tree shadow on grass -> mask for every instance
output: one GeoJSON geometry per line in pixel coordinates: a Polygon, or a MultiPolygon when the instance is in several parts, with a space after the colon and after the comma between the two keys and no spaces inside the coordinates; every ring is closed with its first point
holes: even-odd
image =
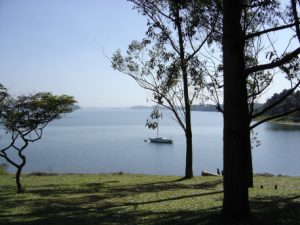
{"type": "Polygon", "coordinates": [[[53,184],[41,185],[36,187],[32,187],[26,190],[26,194],[27,193],[38,195],[42,197],[53,196],[58,196],[72,194],[70,195],[79,194],[90,194],[98,192],[102,192],[107,189],[108,184],[112,183],[116,183],[113,181],[102,181],[100,182],[93,182],[78,186],[74,185],[75,186],[69,185],[60,185],[62,184],[57,185],[53,184]]]}
{"type": "Polygon", "coordinates": [[[282,225],[280,224],[300,225],[300,195],[295,195],[291,196],[266,196],[254,198],[251,202],[252,207],[254,216],[257,223],[267,225],[282,225]]]}
{"type": "Polygon", "coordinates": [[[111,190],[114,193],[122,193],[126,195],[133,194],[148,193],[155,192],[167,191],[182,190],[182,189],[189,190],[194,189],[201,190],[199,189],[206,190],[216,190],[217,186],[218,186],[223,183],[221,179],[207,182],[197,183],[198,184],[181,183],[181,181],[185,181],[182,179],[175,179],[177,180],[161,182],[157,182],[142,184],[135,185],[117,186],[112,187],[111,190]]]}
{"type": "Polygon", "coordinates": [[[115,182],[108,181],[102,182],[87,183],[75,188],[70,185],[55,185],[37,186],[29,188],[26,193],[13,198],[0,198],[0,224],[11,225],[26,225],[59,224],[69,225],[110,224],[188,224],[197,224],[196,221],[201,220],[206,220],[206,224],[218,214],[219,209],[213,209],[210,213],[206,210],[202,212],[197,211],[179,210],[155,210],[157,205],[165,203],[172,205],[175,201],[192,199],[196,197],[200,198],[212,195],[220,194],[221,192],[213,188],[220,184],[219,181],[205,182],[193,185],[181,183],[177,180],[173,181],[146,183],[132,185],[116,186],[115,182]],[[200,193],[188,194],[176,196],[166,196],[149,200],[144,198],[138,199],[133,197],[134,201],[128,200],[127,197],[131,197],[135,194],[144,194],[163,191],[176,191],[182,189],[204,189],[208,189],[200,193]],[[10,213],[17,206],[26,207],[26,211],[17,211],[10,213]],[[119,200],[119,197],[125,197],[125,200],[119,200]]]}
{"type": "Polygon", "coordinates": [[[191,210],[161,211],[157,212],[148,210],[141,210],[137,207],[121,206],[117,206],[107,203],[100,203],[103,207],[85,207],[81,204],[71,205],[67,202],[48,202],[46,207],[44,202],[37,201],[31,206],[32,210],[31,212],[26,214],[25,218],[23,214],[18,214],[14,215],[14,218],[4,215],[0,220],[0,224],[11,225],[40,225],[44,224],[51,225],[57,224],[74,225],[121,224],[119,225],[128,224],[170,225],[183,224],[181,225],[190,224],[201,224],[214,225],[221,224],[222,218],[220,217],[219,208],[213,208],[205,210],[191,210]]]}
{"type": "Polygon", "coordinates": [[[239,223],[226,220],[221,216],[221,206],[202,208],[193,208],[189,210],[180,207],[176,208],[171,207],[183,201],[192,201],[196,198],[200,203],[211,198],[220,198],[221,191],[219,187],[220,181],[214,180],[210,182],[204,182],[196,184],[192,184],[176,181],[145,183],[133,185],[116,186],[116,183],[112,181],[96,182],[87,183],[75,188],[71,185],[58,185],[36,186],[28,189],[26,193],[16,197],[11,194],[14,190],[13,186],[5,188],[4,192],[0,196],[0,225],[52,225],[56,224],[71,225],[86,225],[115,224],[113,225],[134,224],[165,225],[175,225],[179,224],[184,225],[192,224],[197,225],[232,225],[236,224],[251,225],[282,225],[287,224],[296,225],[300,225],[300,196],[296,195],[288,197],[276,197],[264,196],[252,199],[251,206],[254,215],[252,219],[239,223]],[[134,201],[127,197],[135,194],[139,195],[144,194],[163,191],[172,191],[172,193],[176,193],[182,189],[188,190],[195,189],[190,192],[179,195],[170,196],[170,195],[159,198],[152,199],[142,198],[140,199],[133,197],[134,201]],[[13,211],[16,206],[26,207],[24,211],[21,210],[13,211]],[[163,205],[169,205],[164,209],[158,207],[163,205]],[[119,197],[126,197],[120,201],[119,197]]]}

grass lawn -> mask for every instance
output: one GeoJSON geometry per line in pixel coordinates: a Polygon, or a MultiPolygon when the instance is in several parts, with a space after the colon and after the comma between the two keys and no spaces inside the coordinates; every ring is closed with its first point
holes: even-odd
{"type": "MultiPolygon", "coordinates": [[[[49,175],[45,176],[23,175],[22,182],[26,190],[24,194],[16,194],[14,175],[0,175],[0,225],[55,225],[86,225],[109,224],[157,224],[161,225],[192,224],[207,224],[211,225],[234,224],[223,219],[220,212],[222,203],[222,179],[218,177],[199,177],[189,180],[180,180],[179,177],[171,176],[129,175],[49,175]]],[[[295,225],[300,224],[300,178],[286,177],[263,177],[257,176],[255,180],[255,187],[250,189],[251,207],[254,217],[242,224],[282,225],[287,224],[295,225]],[[275,183],[279,187],[274,190],[275,183]]]]}

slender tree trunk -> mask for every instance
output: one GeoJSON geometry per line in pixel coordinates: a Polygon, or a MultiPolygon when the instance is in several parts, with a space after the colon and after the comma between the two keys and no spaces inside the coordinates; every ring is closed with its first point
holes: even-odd
{"type": "Polygon", "coordinates": [[[185,177],[186,179],[190,179],[193,178],[193,159],[192,142],[192,136],[191,129],[190,127],[190,132],[186,132],[186,162],[185,177]]]}
{"type": "Polygon", "coordinates": [[[182,29],[181,20],[179,9],[179,5],[176,9],[176,13],[175,16],[176,20],[175,23],[177,28],[179,44],[180,60],[180,65],[182,73],[183,79],[184,100],[185,108],[185,119],[186,127],[185,131],[186,139],[186,163],[185,178],[188,179],[193,178],[193,158],[192,137],[191,115],[191,108],[188,90],[189,85],[188,84],[188,74],[185,56],[184,42],[182,29]]]}
{"type": "Polygon", "coordinates": [[[224,147],[223,151],[224,157],[224,187],[223,210],[224,215],[234,218],[242,218],[250,214],[249,203],[248,185],[249,177],[249,158],[250,136],[248,120],[248,113],[247,94],[245,70],[244,51],[244,35],[241,26],[241,17],[243,1],[239,0],[223,0],[223,7],[224,12],[223,23],[223,52],[224,74],[224,147]]]}
{"type": "Polygon", "coordinates": [[[18,193],[22,193],[24,192],[24,188],[23,190],[20,179],[21,174],[22,170],[26,163],[26,158],[22,153],[23,148],[24,150],[28,144],[28,142],[26,142],[25,146],[23,146],[22,150],[21,149],[18,154],[22,161],[20,165],[17,166],[16,178],[17,192],[18,193]]]}
{"type": "Polygon", "coordinates": [[[21,166],[17,168],[16,178],[17,192],[18,193],[22,193],[23,191],[22,185],[21,184],[20,177],[22,170],[23,166],[21,166]]]}
{"type": "Polygon", "coordinates": [[[16,162],[12,161],[10,158],[9,159],[5,153],[2,157],[6,160],[6,161],[17,169],[16,176],[15,175],[17,189],[17,193],[22,193],[23,191],[23,190],[20,179],[21,174],[22,170],[26,163],[26,157],[21,153],[23,152],[19,152],[19,157],[21,158],[22,162],[19,166],[16,162]]]}

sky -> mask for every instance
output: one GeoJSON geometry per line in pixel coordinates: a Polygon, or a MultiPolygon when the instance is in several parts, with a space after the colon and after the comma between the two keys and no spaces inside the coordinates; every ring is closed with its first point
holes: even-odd
{"type": "Polygon", "coordinates": [[[112,69],[109,61],[103,54],[110,56],[119,48],[125,50],[130,42],[135,39],[140,40],[144,35],[146,22],[145,18],[132,9],[132,4],[124,0],[0,0],[0,82],[14,95],[29,94],[41,91],[48,91],[54,94],[65,94],[74,96],[81,107],[125,107],[133,105],[147,105],[149,94],[142,89],[129,77],[112,69]]]}
{"type": "MultiPolygon", "coordinates": [[[[124,0],[0,0],[0,81],[9,91],[13,96],[35,93],[41,91],[51,92],[58,95],[63,94],[74,96],[81,107],[128,107],[134,105],[152,105],[147,100],[151,94],[140,88],[130,77],[112,69],[109,61],[103,54],[110,56],[119,48],[124,51],[132,40],[142,40],[146,29],[146,18],[132,9],[132,4],[124,0]]],[[[279,85],[273,91],[280,91],[282,81],[277,81],[279,85]]]]}

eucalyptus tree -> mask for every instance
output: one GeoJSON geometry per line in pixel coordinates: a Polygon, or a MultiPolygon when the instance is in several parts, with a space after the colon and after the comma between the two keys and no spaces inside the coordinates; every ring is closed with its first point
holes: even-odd
{"type": "MultiPolygon", "coordinates": [[[[112,67],[117,70],[130,76],[137,82],[139,86],[153,93],[151,99],[156,104],[165,107],[173,113],[175,119],[184,131],[186,139],[186,161],[185,178],[193,178],[193,172],[192,134],[191,113],[191,104],[202,97],[202,91],[205,86],[204,82],[205,72],[205,63],[200,56],[200,52],[204,46],[210,43],[210,39],[214,29],[214,21],[217,21],[218,15],[217,11],[209,10],[217,8],[211,5],[202,3],[198,1],[138,0],[128,0],[134,4],[134,8],[147,17],[147,26],[146,37],[141,41],[133,41],[129,46],[125,56],[119,50],[115,52],[112,58],[112,67]],[[196,8],[202,13],[194,14],[196,8]],[[205,26],[200,26],[200,24],[205,24],[205,26]]],[[[157,126],[152,124],[148,120],[148,125],[155,128],[157,126]]],[[[158,115],[156,107],[152,115],[158,115]]]]}
{"type": "MultiPolygon", "coordinates": [[[[291,85],[291,92],[297,89],[299,85],[299,65],[298,56],[300,52],[299,43],[295,44],[295,40],[299,42],[300,38],[299,20],[297,10],[297,1],[291,0],[289,7],[282,7],[279,1],[274,0],[266,1],[261,0],[249,1],[236,1],[223,0],[223,59],[224,81],[224,188],[223,211],[226,215],[237,217],[244,217],[250,213],[248,191],[248,187],[252,179],[252,167],[250,134],[250,130],[265,121],[272,119],[251,123],[253,119],[269,110],[272,106],[268,107],[256,112],[249,106],[249,102],[253,106],[254,99],[263,93],[267,86],[272,83],[272,76],[277,73],[287,78],[291,85]],[[271,47],[265,47],[259,51],[264,57],[259,56],[249,57],[247,49],[252,43],[262,40],[271,47]],[[275,43],[271,37],[276,37],[280,31],[288,36],[287,43],[287,47],[282,48],[282,43],[275,43]],[[258,59],[254,62],[250,60],[258,59]]],[[[285,99],[287,95],[275,103],[278,104],[285,99]]]]}
{"type": "Polygon", "coordinates": [[[76,102],[73,97],[65,95],[58,96],[45,92],[41,92],[36,94],[25,96],[20,96],[15,99],[9,99],[9,101],[5,102],[5,106],[3,109],[1,121],[10,140],[6,147],[0,147],[0,157],[4,158],[8,163],[17,169],[16,174],[16,178],[17,192],[19,193],[23,192],[23,190],[20,179],[22,170],[26,163],[26,158],[24,151],[28,146],[29,144],[39,140],[42,138],[44,128],[51,122],[56,119],[60,119],[64,114],[72,112],[74,103],[76,102]]]}

